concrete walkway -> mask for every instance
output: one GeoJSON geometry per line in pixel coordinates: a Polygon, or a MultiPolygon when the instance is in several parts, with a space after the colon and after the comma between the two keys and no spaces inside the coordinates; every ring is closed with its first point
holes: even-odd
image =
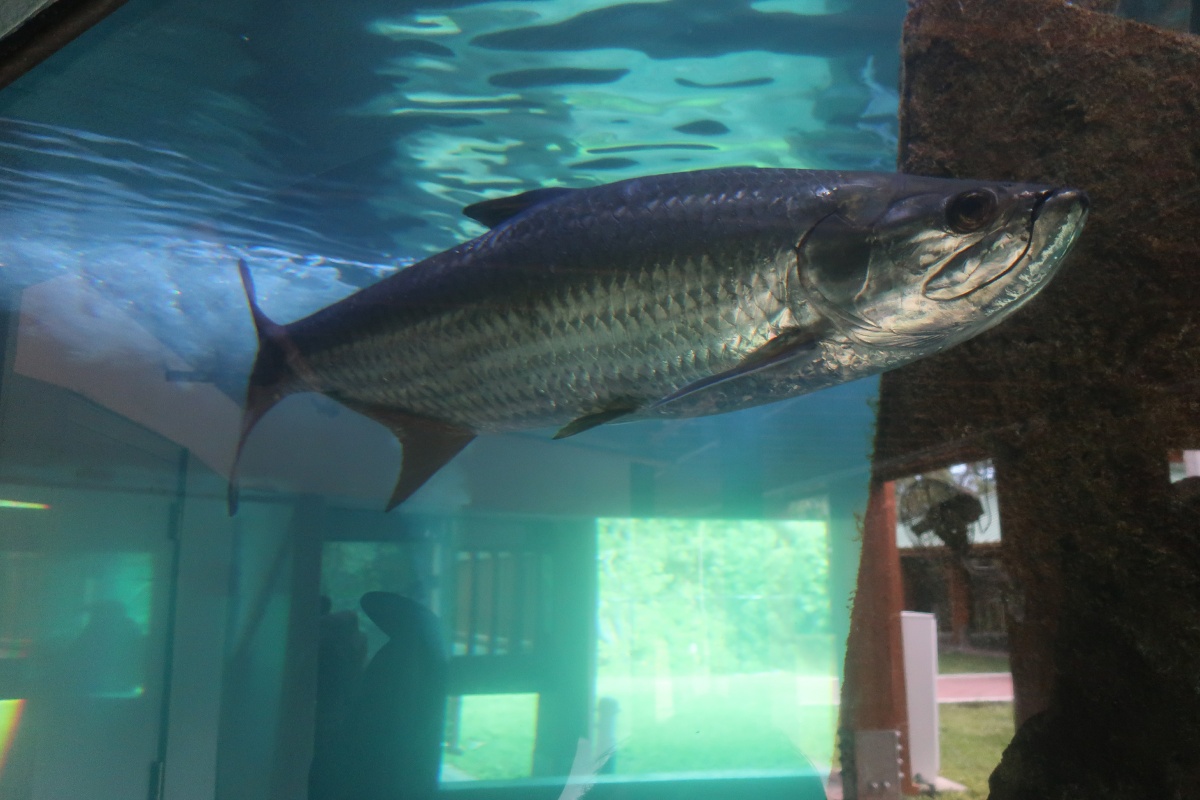
{"type": "Polygon", "coordinates": [[[1013,698],[1013,686],[1011,673],[966,673],[938,675],[937,683],[938,703],[999,702],[1011,702],[1013,698]]]}
{"type": "MultiPolygon", "coordinates": [[[[1012,702],[1014,697],[1011,673],[988,673],[940,674],[937,679],[938,703],[1003,702],[1012,702]]],[[[796,679],[804,688],[804,696],[829,699],[813,700],[814,703],[839,702],[839,681],[835,678],[801,678],[796,679]]]]}
{"type": "MultiPolygon", "coordinates": [[[[844,800],[844,790],[840,771],[831,773],[825,787],[826,800],[844,800]]],[[[938,776],[934,788],[937,794],[945,793],[962,792],[967,790],[966,786],[938,776]]]]}

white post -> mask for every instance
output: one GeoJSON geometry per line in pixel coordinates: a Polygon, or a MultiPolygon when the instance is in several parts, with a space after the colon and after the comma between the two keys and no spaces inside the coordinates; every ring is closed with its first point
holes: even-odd
{"type": "Polygon", "coordinates": [[[909,726],[909,760],[914,781],[932,785],[937,777],[940,769],[939,727],[937,695],[938,658],[937,651],[937,622],[934,614],[903,611],[902,616],[902,638],[909,726]]]}

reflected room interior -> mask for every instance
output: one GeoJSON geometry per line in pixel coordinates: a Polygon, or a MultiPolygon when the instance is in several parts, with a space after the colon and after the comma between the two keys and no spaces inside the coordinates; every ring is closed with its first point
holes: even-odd
{"type": "MultiPolygon", "coordinates": [[[[227,511],[225,476],[204,462],[217,423],[232,443],[237,406],[211,387],[163,379],[163,371],[130,364],[117,385],[61,333],[45,287],[34,286],[5,314],[6,358],[0,393],[5,471],[2,570],[4,796],[121,796],[159,780],[165,796],[200,789],[220,797],[338,796],[337,779],[373,708],[438,698],[439,726],[432,737],[437,793],[467,797],[559,797],[570,784],[595,784],[596,797],[822,796],[836,761],[840,672],[858,553],[856,510],[864,507],[873,380],[814,396],[809,403],[673,427],[657,423],[565,443],[531,435],[482,440],[430,483],[409,509],[385,514],[378,508],[399,458],[382,430],[328,404],[298,397],[248,445],[246,483],[236,517],[227,511]],[[368,611],[366,597],[384,592],[420,608],[422,623],[398,623],[390,636],[368,611]],[[403,642],[384,696],[364,705],[353,698],[386,659],[389,642],[403,642]],[[330,451],[352,452],[334,478],[344,491],[326,491],[330,451]],[[330,448],[284,445],[292,424],[330,448]],[[406,660],[419,650],[437,654],[423,673],[406,660]],[[805,467],[785,466],[799,447],[812,454],[805,467]],[[173,402],[143,404],[156,392],[175,393],[173,402]]],[[[390,778],[411,783],[417,768],[390,778]]]]}
{"type": "MultiPolygon", "coordinates": [[[[255,332],[235,271],[239,258],[255,265],[264,307],[291,320],[482,231],[458,212],[469,203],[537,187],[592,184],[645,174],[739,164],[892,171],[899,146],[901,3],[583,2],[301,4],[290,12],[248,2],[59,0],[55,14],[30,1],[0,23],[0,192],[7,220],[0,239],[0,798],[264,800],[414,798],[879,800],[943,792],[984,799],[1000,758],[1042,776],[1016,757],[1090,717],[1105,689],[1062,679],[1113,638],[1094,612],[1090,637],[1069,624],[1106,568],[1084,533],[1151,529],[1191,541],[1200,471],[1189,368],[1164,356],[1135,392],[1123,373],[1074,391],[1072,367],[1053,360],[1096,344],[1191,354],[1169,327],[1189,309],[1160,313],[1166,290],[1112,320],[1054,313],[1077,308],[1062,291],[1012,337],[1045,374],[1004,366],[1005,329],[921,366],[745,411],[698,419],[603,426],[560,442],[547,431],[479,437],[399,509],[385,514],[402,449],[384,427],[319,395],[292,395],[259,424],[242,451],[240,504],[231,516],[228,488],[255,332]],[[1118,466],[1106,497],[1139,497],[1114,518],[1045,488],[1072,475],[1083,497],[1098,463],[1118,466]],[[1003,399],[1026,385],[1035,411],[1013,421],[1003,399]],[[1141,449],[1112,444],[1134,417],[1146,428],[1141,449]],[[1059,409],[1036,392],[1053,384],[1072,401],[1059,409]],[[1090,441],[1085,464],[1063,457],[1090,441]],[[1046,575],[1077,579],[1060,591],[1046,575]],[[1059,631],[1080,648],[1064,654],[1059,631]]],[[[1094,22],[1089,5],[1185,31],[1188,3],[1095,3],[1068,8],[1094,22]]],[[[1170,677],[1132,657],[1112,673],[1169,709],[1170,677]]],[[[1146,620],[1103,580],[1127,632],[1146,620]]],[[[1081,755],[1077,774],[1110,777],[1081,755]]]]}

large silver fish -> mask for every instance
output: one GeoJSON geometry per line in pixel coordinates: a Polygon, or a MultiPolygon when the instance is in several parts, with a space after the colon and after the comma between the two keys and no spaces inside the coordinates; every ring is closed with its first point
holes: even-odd
{"type": "Polygon", "coordinates": [[[946,349],[992,326],[1030,299],[1052,277],[1085,223],[1087,200],[1078,190],[1035,185],[934,179],[893,174],[738,168],[660,175],[584,189],[544,189],[468,207],[465,213],[491,227],[490,232],[402,271],[290,325],[275,324],[258,309],[246,265],[240,267],[259,336],[259,352],[250,379],[238,455],[255,423],[287,394],[321,392],[389,427],[401,442],[404,462],[388,509],[402,502],[478,434],[557,426],[559,439],[616,420],[714,414],[772,402],[882,371],[946,349]]]}

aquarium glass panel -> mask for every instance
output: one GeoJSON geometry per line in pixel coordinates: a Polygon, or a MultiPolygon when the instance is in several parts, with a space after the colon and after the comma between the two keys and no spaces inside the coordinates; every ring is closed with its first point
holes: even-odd
{"type": "Polygon", "coordinates": [[[964,798],[1187,797],[1200,778],[1197,597],[1200,373],[1196,239],[1200,6],[1187,0],[396,0],[253,2],[249,0],[31,0],[0,9],[0,799],[294,800],[848,798],[871,800],[960,792],[964,798]]]}
{"type": "Polygon", "coordinates": [[[54,796],[95,788],[103,794],[131,792],[145,780],[144,761],[152,758],[157,741],[164,657],[163,641],[168,599],[163,582],[169,566],[163,541],[146,524],[126,517],[131,505],[100,493],[77,493],[62,488],[7,485],[2,490],[11,503],[0,509],[0,677],[0,749],[5,757],[0,773],[0,795],[22,797],[32,790],[54,796]]]}

